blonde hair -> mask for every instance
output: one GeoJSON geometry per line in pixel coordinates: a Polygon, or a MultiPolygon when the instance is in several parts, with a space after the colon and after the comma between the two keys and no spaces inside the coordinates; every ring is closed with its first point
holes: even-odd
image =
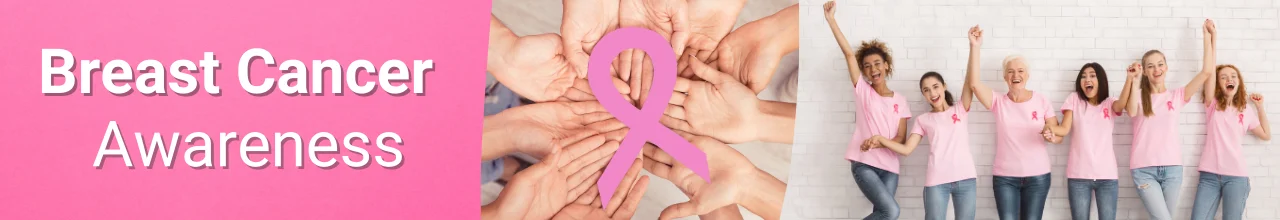
{"type": "Polygon", "coordinates": [[[1010,55],[1003,59],[1002,64],[1002,72],[1007,72],[1010,64],[1014,61],[1020,61],[1025,65],[1030,66],[1029,62],[1028,62],[1024,56],[1016,54],[1012,54],[1014,55],[1010,55]]]}

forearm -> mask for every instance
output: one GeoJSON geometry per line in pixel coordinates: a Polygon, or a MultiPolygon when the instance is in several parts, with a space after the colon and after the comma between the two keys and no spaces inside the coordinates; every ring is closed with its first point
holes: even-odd
{"type": "Polygon", "coordinates": [[[837,42],[845,57],[848,71],[850,79],[856,88],[857,82],[861,79],[861,74],[858,63],[855,56],[855,52],[849,44],[847,40],[838,26],[836,19],[834,17],[828,16],[826,18],[833,34],[837,42]]]}
{"type": "Polygon", "coordinates": [[[755,124],[757,125],[759,140],[766,142],[777,143],[793,143],[795,120],[796,104],[783,102],[760,100],[758,106],[760,112],[760,116],[755,124]]]}
{"type": "MultiPolygon", "coordinates": [[[[1130,116],[1134,116],[1141,115],[1142,108],[1140,110],[1141,102],[1141,97],[1133,97],[1136,93],[1140,93],[1139,92],[1138,88],[1133,88],[1130,93],[1130,97],[1127,108],[1126,108],[1130,116]]],[[[1131,84],[1137,84],[1141,79],[1135,79],[1131,84]]],[[[1135,86],[1137,85],[1130,85],[1135,86]]]]}
{"type": "Polygon", "coordinates": [[[1119,113],[1123,113],[1126,109],[1128,107],[1129,101],[1131,97],[1132,85],[1131,81],[1135,81],[1127,77],[1126,76],[1126,80],[1123,86],[1123,88],[1119,96],[1118,100],[1112,103],[1112,111],[1119,113]]]}
{"type": "Polygon", "coordinates": [[[779,27],[774,30],[780,31],[775,34],[770,35],[768,48],[774,51],[778,51],[777,56],[782,56],[794,51],[798,50],[799,44],[799,35],[798,18],[799,11],[798,4],[786,8],[760,21],[765,22],[771,27],[779,27]]]}
{"type": "Polygon", "coordinates": [[[503,58],[503,55],[508,53],[508,49],[513,45],[514,45],[518,37],[497,18],[491,14],[491,18],[489,36],[486,70],[493,74],[506,74],[507,64],[503,58]]]}
{"type": "Polygon", "coordinates": [[[912,136],[904,139],[907,139],[900,142],[896,141],[884,142],[880,142],[881,146],[901,155],[906,156],[911,154],[917,146],[919,142],[918,136],[913,134],[906,136],[912,136]]]}
{"type": "Polygon", "coordinates": [[[753,189],[747,191],[747,195],[743,196],[744,200],[738,204],[741,205],[749,211],[759,216],[764,219],[771,220],[780,219],[781,209],[783,205],[784,195],[786,188],[786,184],[769,174],[761,170],[756,169],[754,180],[747,184],[750,186],[745,189],[753,189]]]}
{"type": "Polygon", "coordinates": [[[730,205],[715,210],[710,213],[702,215],[699,215],[699,219],[706,220],[740,220],[744,218],[739,210],[738,205],[730,205]]]}
{"type": "Polygon", "coordinates": [[[496,115],[492,116],[486,116],[483,121],[482,130],[482,154],[481,161],[493,160],[512,153],[514,148],[511,143],[507,130],[502,126],[504,122],[500,115],[496,115]]]}
{"type": "Polygon", "coordinates": [[[1266,140],[1270,140],[1271,138],[1270,124],[1267,118],[1267,114],[1263,106],[1264,105],[1255,105],[1257,109],[1259,122],[1262,129],[1262,135],[1258,135],[1260,139],[1266,140]]]}
{"type": "Polygon", "coordinates": [[[481,206],[481,219],[487,220],[491,220],[502,219],[498,214],[499,210],[498,212],[496,205],[492,204],[488,205],[481,206]]]}
{"type": "MultiPolygon", "coordinates": [[[[1056,136],[1060,136],[1065,137],[1070,131],[1072,124],[1072,111],[1068,110],[1063,111],[1064,116],[1062,122],[1056,125],[1052,125],[1048,126],[1053,134],[1056,136]]],[[[1105,112],[1105,114],[1112,114],[1109,112],[1105,112]]]]}

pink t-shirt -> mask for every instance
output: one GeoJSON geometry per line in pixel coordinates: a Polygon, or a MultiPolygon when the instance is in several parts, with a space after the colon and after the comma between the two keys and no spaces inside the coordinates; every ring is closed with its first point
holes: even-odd
{"type": "Polygon", "coordinates": [[[860,148],[863,142],[874,135],[879,135],[892,140],[898,133],[900,119],[912,117],[905,98],[895,93],[893,97],[884,97],[879,95],[870,85],[860,78],[857,82],[855,89],[857,115],[854,134],[846,153],[846,159],[852,160],[894,173],[899,173],[899,154],[886,148],[873,149],[863,153],[860,148]]]}
{"type": "Polygon", "coordinates": [[[943,112],[934,112],[926,113],[916,117],[911,133],[921,135],[927,138],[930,148],[925,186],[933,186],[977,177],[969,145],[968,120],[967,113],[962,106],[952,106],[943,112]]]}
{"type": "Polygon", "coordinates": [[[1097,105],[1090,105],[1087,101],[1080,99],[1078,95],[1074,93],[1068,96],[1061,109],[1072,111],[1072,121],[1070,147],[1068,154],[1066,174],[1067,178],[1086,179],[1118,179],[1117,168],[1117,161],[1115,155],[1113,141],[1114,120],[1121,115],[1112,110],[1112,105],[1116,100],[1112,98],[1104,100],[1097,105]]]}
{"type": "Polygon", "coordinates": [[[1016,177],[1024,177],[1042,175],[1050,172],[1050,162],[1046,147],[1046,143],[1041,133],[1045,125],[1046,118],[1056,118],[1050,102],[1038,93],[1034,93],[1030,99],[1021,103],[1016,103],[1006,95],[993,92],[993,102],[991,110],[995,116],[996,132],[996,141],[995,160],[993,164],[993,174],[997,176],[1016,177]]]}
{"type": "MultiPolygon", "coordinates": [[[[1130,169],[1135,169],[1156,166],[1166,166],[1181,165],[1182,154],[1181,149],[1181,139],[1178,131],[1179,117],[1179,112],[1187,102],[1184,98],[1184,88],[1179,88],[1160,93],[1154,93],[1150,95],[1152,101],[1151,105],[1154,115],[1146,117],[1140,105],[1136,116],[1132,118],[1132,126],[1133,138],[1130,155],[1131,159],[1130,169]]],[[[1141,98],[1140,93],[1134,93],[1133,98],[1141,98]]]]}
{"type": "Polygon", "coordinates": [[[1242,155],[1241,139],[1246,135],[1247,131],[1259,127],[1260,123],[1257,117],[1256,109],[1248,107],[1242,112],[1233,107],[1229,107],[1224,111],[1217,111],[1217,101],[1212,99],[1206,107],[1206,142],[1202,152],[1199,167],[1199,171],[1209,172],[1222,175],[1235,176],[1248,176],[1245,163],[1245,159],[1242,155]]]}

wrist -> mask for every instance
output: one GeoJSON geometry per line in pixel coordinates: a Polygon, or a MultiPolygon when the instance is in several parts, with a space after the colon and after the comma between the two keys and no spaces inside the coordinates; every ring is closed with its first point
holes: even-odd
{"type": "Polygon", "coordinates": [[[481,219],[488,220],[500,219],[504,219],[506,218],[502,218],[499,214],[499,211],[497,205],[493,203],[490,204],[481,206],[481,219]]]}
{"type": "Polygon", "coordinates": [[[779,219],[786,185],[776,178],[769,174],[757,168],[753,168],[752,177],[750,181],[746,181],[747,189],[752,189],[744,191],[744,195],[741,195],[738,204],[761,217],[765,219],[779,219]]]}
{"type": "Polygon", "coordinates": [[[511,49],[515,44],[519,37],[515,35],[512,31],[504,26],[496,18],[491,21],[489,38],[488,57],[486,66],[486,70],[497,76],[508,72],[509,62],[505,59],[505,55],[509,54],[511,49]]]}
{"type": "Polygon", "coordinates": [[[490,116],[484,118],[482,128],[482,160],[492,160],[510,154],[514,149],[509,130],[503,125],[509,122],[501,113],[496,115],[490,116]]]}
{"type": "Polygon", "coordinates": [[[794,133],[788,131],[793,131],[795,126],[795,115],[796,107],[794,103],[761,100],[757,100],[757,111],[753,125],[755,127],[756,139],[761,141],[773,143],[792,143],[793,139],[794,133]]]}

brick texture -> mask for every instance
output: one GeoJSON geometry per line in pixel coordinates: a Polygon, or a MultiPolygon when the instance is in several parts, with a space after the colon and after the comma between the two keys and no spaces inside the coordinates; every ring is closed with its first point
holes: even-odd
{"type": "MultiPolygon", "coordinates": [[[[965,30],[978,23],[987,31],[982,60],[983,81],[999,92],[1007,91],[999,73],[1001,57],[1017,53],[1027,57],[1032,71],[1029,87],[1051,99],[1056,109],[1073,90],[1074,77],[1083,63],[1098,62],[1111,73],[1111,94],[1120,94],[1124,68],[1147,50],[1159,49],[1166,53],[1170,67],[1169,87],[1183,86],[1200,68],[1202,55],[1201,24],[1206,17],[1217,20],[1219,31],[1219,63],[1240,66],[1248,91],[1267,95],[1272,127],[1280,127],[1280,82],[1280,0],[1231,0],[1209,1],[1167,0],[858,0],[838,2],[837,17],[845,34],[854,42],[878,38],[889,43],[897,62],[895,76],[888,80],[891,89],[907,96],[916,116],[927,111],[916,82],[926,71],[939,71],[951,86],[952,93],[959,96],[968,50],[965,30]]],[[[799,103],[792,167],[783,215],[787,219],[860,219],[871,212],[871,206],[853,182],[848,163],[843,156],[857,122],[852,89],[845,61],[823,17],[822,0],[802,0],[799,103]]],[[[1280,142],[1264,142],[1250,136],[1243,143],[1252,186],[1245,215],[1246,219],[1280,219],[1280,142]]],[[[977,219],[997,219],[991,181],[994,135],[993,115],[982,107],[975,107],[970,131],[974,157],[979,176],[977,219]]],[[[1176,219],[1188,219],[1198,176],[1196,170],[1204,137],[1204,107],[1197,97],[1181,115],[1180,133],[1169,138],[1182,138],[1186,172],[1176,219]]],[[[924,218],[922,191],[929,147],[925,144],[910,156],[902,157],[902,177],[897,194],[903,220],[924,218]]],[[[1116,123],[1115,146],[1121,173],[1118,219],[1148,219],[1129,174],[1130,122],[1125,118],[1116,123]]],[[[1046,208],[1045,219],[1070,219],[1065,173],[1067,143],[1050,145],[1053,182],[1046,208]]]]}

